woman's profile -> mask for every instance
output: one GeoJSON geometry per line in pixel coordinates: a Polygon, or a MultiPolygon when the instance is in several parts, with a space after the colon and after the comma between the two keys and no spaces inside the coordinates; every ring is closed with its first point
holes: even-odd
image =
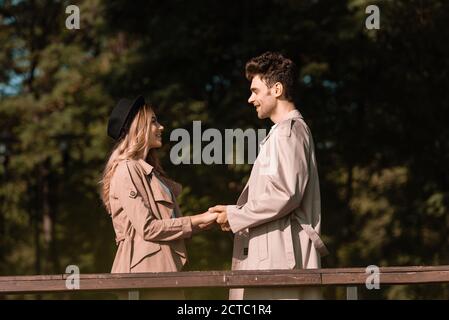
{"type": "MultiPolygon", "coordinates": [[[[144,97],[140,96],[136,100],[121,99],[112,112],[108,124],[108,133],[116,142],[103,173],[102,183],[102,200],[111,217],[116,236],[117,250],[111,273],[170,272],[180,271],[188,259],[184,239],[190,237],[196,231],[206,228],[214,223],[217,215],[209,212],[182,217],[176,198],[181,190],[181,186],[167,177],[156,156],[156,150],[162,146],[161,134],[164,128],[158,121],[152,107],[146,103],[144,97]]],[[[167,290],[146,292],[147,298],[183,298],[183,293],[179,291],[170,291],[167,297],[167,290]]]]}

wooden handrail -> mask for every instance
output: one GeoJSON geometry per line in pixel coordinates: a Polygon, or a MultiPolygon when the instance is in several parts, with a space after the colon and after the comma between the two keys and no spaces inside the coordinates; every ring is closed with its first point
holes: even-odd
{"type": "MultiPolygon", "coordinates": [[[[79,288],[75,291],[100,291],[133,290],[153,288],[189,288],[224,287],[228,288],[251,287],[319,286],[330,285],[346,285],[351,286],[364,285],[369,275],[364,268],[330,268],[328,269],[289,270],[202,271],[159,273],[96,274],[79,274],[79,288]]],[[[449,266],[411,266],[407,267],[379,267],[379,275],[380,285],[449,283],[449,266]]],[[[74,291],[66,285],[66,279],[73,279],[74,274],[62,274],[58,275],[12,276],[0,276],[0,294],[66,292],[74,291]]]]}

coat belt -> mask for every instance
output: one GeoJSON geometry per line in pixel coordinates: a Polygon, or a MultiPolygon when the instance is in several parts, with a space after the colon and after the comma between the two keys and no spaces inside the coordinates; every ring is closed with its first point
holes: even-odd
{"type": "Polygon", "coordinates": [[[322,240],[319,235],[311,225],[312,224],[305,224],[300,222],[299,218],[295,216],[296,219],[299,223],[302,228],[306,233],[312,242],[316,250],[317,250],[321,257],[323,257],[329,254],[329,252],[327,248],[322,240]]]}
{"type": "Polygon", "coordinates": [[[116,235],[115,239],[116,243],[117,246],[120,242],[125,240],[126,239],[131,239],[131,241],[134,237],[135,232],[133,229],[130,235],[124,234],[120,235],[116,235]]]}

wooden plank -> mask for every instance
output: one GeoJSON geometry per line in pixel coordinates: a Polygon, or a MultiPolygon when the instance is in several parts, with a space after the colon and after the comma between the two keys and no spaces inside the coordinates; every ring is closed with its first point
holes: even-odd
{"type": "MultiPolygon", "coordinates": [[[[321,285],[321,274],[313,272],[308,274],[304,272],[300,274],[286,270],[287,272],[273,275],[272,272],[264,272],[260,274],[256,271],[239,273],[231,272],[216,272],[212,275],[209,271],[206,276],[203,271],[202,274],[178,273],[160,274],[156,273],[144,274],[124,274],[121,276],[103,274],[97,277],[96,275],[88,275],[80,276],[80,290],[85,291],[102,291],[153,288],[175,288],[182,287],[186,288],[203,287],[237,287],[282,286],[321,285]]],[[[69,291],[65,285],[65,278],[58,281],[45,279],[30,280],[28,276],[27,280],[3,281],[0,282],[0,292],[4,293],[49,292],[69,291]]]]}
{"type": "Polygon", "coordinates": [[[91,278],[89,279],[85,278],[80,280],[80,287],[84,290],[95,290],[99,288],[105,288],[110,289],[115,288],[119,289],[138,288],[152,288],[203,287],[233,287],[278,286],[316,285],[321,285],[321,278],[320,274],[305,274],[301,275],[291,274],[283,274],[275,275],[269,274],[265,275],[255,274],[237,274],[231,275],[223,273],[224,274],[201,276],[197,275],[175,274],[171,274],[167,277],[154,274],[150,275],[130,278],[105,278],[101,279],[91,278]]]}
{"type": "Polygon", "coordinates": [[[16,276],[1,276],[0,279],[0,283],[4,282],[3,281],[7,282],[14,281],[37,281],[56,280],[60,280],[64,278],[64,275],[60,274],[58,275],[36,275],[16,276]]]}
{"type": "MultiPolygon", "coordinates": [[[[80,291],[100,291],[131,290],[149,288],[164,288],[225,287],[229,288],[248,287],[276,287],[309,285],[364,285],[369,274],[365,274],[365,268],[338,268],[334,269],[286,270],[205,271],[159,273],[97,274],[80,274],[80,291]]],[[[410,267],[381,267],[379,276],[380,284],[449,283],[449,266],[414,266],[410,267]]],[[[0,293],[23,293],[56,292],[70,291],[66,286],[66,280],[71,274],[56,275],[14,276],[0,277],[0,293]]]]}
{"type": "Polygon", "coordinates": [[[30,281],[26,281],[28,280],[23,281],[17,280],[18,281],[5,282],[0,283],[0,293],[6,294],[9,293],[26,293],[49,292],[64,292],[68,290],[65,284],[65,281],[61,280],[50,280],[30,281]]]}
{"type": "Polygon", "coordinates": [[[418,272],[398,273],[380,274],[380,283],[393,284],[398,284],[429,283],[445,283],[449,282],[449,271],[425,271],[423,272],[418,272]]]}
{"type": "Polygon", "coordinates": [[[321,285],[321,275],[317,273],[297,273],[295,274],[289,273],[288,273],[274,275],[272,274],[262,275],[234,275],[228,276],[227,286],[232,287],[253,287],[262,285],[267,286],[292,286],[305,285],[309,286],[314,285],[321,285]]]}
{"type": "Polygon", "coordinates": [[[336,273],[328,274],[322,274],[322,284],[327,285],[338,285],[361,284],[365,284],[366,279],[368,275],[367,274],[363,272],[364,273],[358,272],[360,273],[342,273],[334,274],[336,273]]]}
{"type": "MultiPolygon", "coordinates": [[[[394,267],[378,267],[382,273],[399,272],[413,272],[436,271],[449,271],[449,265],[442,266],[416,266],[394,267]]],[[[353,268],[338,268],[318,269],[315,270],[320,270],[320,273],[324,274],[331,273],[365,273],[366,267],[363,268],[357,267],[353,268]]]]}
{"type": "MultiPolygon", "coordinates": [[[[251,270],[229,271],[201,271],[179,272],[175,273],[171,272],[163,273],[131,273],[113,274],[109,273],[99,274],[80,274],[80,279],[93,279],[128,278],[136,278],[153,276],[162,277],[179,277],[179,275],[189,275],[202,277],[232,275],[258,275],[297,274],[339,274],[356,273],[365,274],[365,268],[334,268],[330,269],[319,269],[297,270],[251,270]]],[[[414,272],[443,271],[449,271],[449,266],[437,266],[433,267],[421,266],[416,267],[380,267],[381,273],[414,272]]],[[[60,275],[44,275],[22,276],[0,276],[0,283],[3,281],[28,280],[32,281],[39,280],[52,280],[65,279],[72,274],[64,274],[60,275]]]]}
{"type": "MultiPolygon", "coordinates": [[[[413,284],[420,283],[424,284],[429,283],[449,283],[449,271],[421,271],[417,272],[380,272],[379,277],[379,281],[381,285],[396,284],[413,284]]],[[[337,274],[322,274],[322,285],[335,285],[358,284],[365,285],[366,280],[369,275],[364,273],[341,273],[337,274]]]]}

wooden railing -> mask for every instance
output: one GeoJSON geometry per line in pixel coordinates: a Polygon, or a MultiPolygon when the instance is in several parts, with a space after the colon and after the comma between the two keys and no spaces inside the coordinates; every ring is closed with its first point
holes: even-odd
{"type": "MultiPolygon", "coordinates": [[[[356,286],[361,285],[365,286],[367,279],[371,274],[364,268],[337,268],[333,269],[283,270],[231,271],[204,271],[165,273],[102,274],[79,274],[79,288],[73,289],[77,276],[73,274],[22,276],[0,276],[0,295],[5,294],[45,293],[66,292],[74,290],[81,291],[115,291],[119,290],[136,291],[140,289],[173,288],[193,288],[222,287],[226,288],[259,287],[317,286],[323,286],[332,285],[347,286],[347,299],[357,299],[356,286]]],[[[449,283],[449,266],[412,266],[408,267],[380,267],[378,277],[380,285],[426,284],[437,283],[449,283]]]]}

